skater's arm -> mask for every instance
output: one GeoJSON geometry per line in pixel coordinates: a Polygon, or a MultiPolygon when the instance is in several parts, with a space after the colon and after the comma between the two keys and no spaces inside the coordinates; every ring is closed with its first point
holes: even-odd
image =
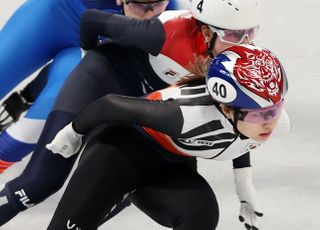
{"type": "Polygon", "coordinates": [[[183,123],[183,117],[179,105],[175,100],[163,101],[153,101],[146,99],[129,97],[109,94],[95,101],[85,108],[74,120],[72,126],[77,133],[86,134],[91,129],[101,124],[109,122],[115,122],[145,126],[157,130],[173,137],[181,134],[183,123]]]}
{"type": "Polygon", "coordinates": [[[53,153],[57,153],[67,158],[72,156],[79,151],[82,145],[82,137],[91,129],[101,124],[108,122],[116,122],[128,124],[133,124],[145,126],[162,132],[174,137],[180,134],[183,126],[183,120],[182,113],[178,104],[174,100],[165,102],[159,101],[152,101],[145,99],[133,98],[110,94],[97,100],[85,108],[75,119],[72,123],[70,123],[61,130],[60,130],[51,143],[46,145],[47,149],[51,150],[53,153]]]}
{"type": "Polygon", "coordinates": [[[162,22],[157,18],[153,18],[144,20],[140,20],[120,15],[92,9],[87,11],[83,15],[81,19],[80,31],[81,41],[81,47],[86,50],[96,47],[98,40],[98,36],[104,36],[125,46],[130,46],[139,48],[153,55],[158,55],[165,41],[165,33],[162,22]]]}

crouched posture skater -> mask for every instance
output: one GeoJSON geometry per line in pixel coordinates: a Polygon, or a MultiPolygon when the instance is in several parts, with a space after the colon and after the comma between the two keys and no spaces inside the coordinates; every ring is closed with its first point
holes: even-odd
{"type": "MultiPolygon", "coordinates": [[[[84,150],[83,157],[60,202],[49,226],[48,230],[67,229],[67,226],[74,226],[84,230],[97,228],[99,224],[115,205],[129,194],[134,204],[153,219],[163,226],[181,230],[208,229],[216,229],[219,217],[218,204],[214,193],[203,177],[198,174],[195,164],[195,157],[201,157],[206,159],[225,160],[248,158],[248,152],[267,140],[275,128],[283,109],[284,97],[287,91],[287,81],[285,73],[278,59],[268,50],[250,45],[243,45],[229,48],[215,58],[209,66],[205,85],[203,76],[190,78],[187,84],[181,84],[151,93],[144,98],[136,98],[110,94],[99,99],[87,106],[73,121],[60,131],[47,148],[53,152],[61,155],[66,158],[72,157],[81,148],[83,136],[90,130],[103,123],[116,123],[104,132],[90,141],[84,150]]],[[[240,221],[244,222],[246,229],[257,229],[257,217],[262,217],[251,178],[251,165],[241,165],[240,159],[234,170],[236,190],[241,203],[240,214],[240,221]]]]}

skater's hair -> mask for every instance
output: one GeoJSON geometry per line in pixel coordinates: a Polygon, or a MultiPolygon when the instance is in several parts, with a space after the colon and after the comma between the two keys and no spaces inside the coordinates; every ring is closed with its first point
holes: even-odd
{"type": "Polygon", "coordinates": [[[176,82],[176,85],[179,86],[187,84],[200,83],[205,83],[205,75],[207,71],[209,65],[211,61],[211,58],[207,57],[208,58],[203,58],[202,56],[195,57],[195,61],[188,66],[188,71],[189,69],[190,74],[183,76],[180,80],[176,82]]]}

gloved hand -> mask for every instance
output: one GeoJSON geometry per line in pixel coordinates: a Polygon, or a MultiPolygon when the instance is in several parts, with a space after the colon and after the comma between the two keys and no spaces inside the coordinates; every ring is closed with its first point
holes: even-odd
{"type": "Polygon", "coordinates": [[[66,158],[70,157],[79,151],[82,145],[82,139],[83,135],[76,132],[75,131],[72,126],[72,123],[69,123],[69,124],[59,131],[55,137],[52,141],[52,142],[46,145],[46,148],[50,150],[54,153],[56,154],[57,153],[61,155],[66,158]]]}
{"type": "Polygon", "coordinates": [[[234,176],[236,192],[240,201],[240,209],[239,220],[244,223],[245,229],[257,230],[259,229],[257,224],[258,218],[264,216],[259,206],[255,188],[252,181],[252,171],[251,167],[246,167],[244,168],[233,169],[234,176]]]}
{"type": "Polygon", "coordinates": [[[4,101],[0,107],[0,132],[4,130],[19,119],[20,115],[29,108],[32,104],[32,102],[28,102],[20,92],[14,92],[4,101]]]}

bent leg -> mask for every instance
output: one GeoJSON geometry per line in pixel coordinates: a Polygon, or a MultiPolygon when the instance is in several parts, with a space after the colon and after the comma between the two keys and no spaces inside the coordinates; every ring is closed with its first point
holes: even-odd
{"type": "Polygon", "coordinates": [[[58,54],[51,65],[47,76],[40,76],[48,78],[46,85],[39,96],[35,101],[26,114],[24,118],[22,118],[16,123],[0,134],[0,173],[14,163],[21,160],[25,156],[33,151],[44,126],[45,121],[51,109],[57,95],[64,81],[81,59],[81,50],[77,47],[65,49],[58,54]]]}
{"type": "Polygon", "coordinates": [[[6,95],[12,89],[23,80],[54,57],[54,56],[60,49],[71,46],[79,46],[79,33],[78,28],[80,17],[80,13],[66,7],[60,4],[64,1],[52,0],[41,1],[37,0],[29,0],[24,3],[12,16],[1,30],[0,35],[0,98],[6,95]]]}
{"type": "Polygon", "coordinates": [[[169,227],[175,230],[213,230],[217,227],[219,216],[218,204],[214,193],[205,179],[196,172],[188,171],[177,171],[172,173],[160,176],[147,186],[137,190],[134,194],[130,195],[130,200],[140,209],[146,214],[160,224],[164,226],[169,227]]]}
{"type": "Polygon", "coordinates": [[[33,154],[25,169],[20,176],[7,183],[5,187],[1,192],[0,199],[6,200],[5,205],[0,206],[0,225],[2,225],[13,217],[13,212],[16,214],[20,211],[40,202],[55,192],[62,186],[70,171],[76,158],[76,156],[67,159],[57,154],[53,154],[45,148],[45,145],[51,142],[59,130],[72,121],[78,112],[89,103],[102,96],[110,92],[117,93],[122,93],[133,96],[142,94],[141,81],[134,80],[130,70],[124,70],[123,63],[127,60],[117,53],[107,59],[100,60],[105,56],[89,51],[82,61],[73,71],[64,84],[54,106],[53,112],[50,113],[33,154]],[[128,77],[122,76],[121,71],[126,71],[128,77]],[[114,68],[121,70],[120,72],[114,68]],[[22,203],[20,199],[24,199],[22,203]]]}
{"type": "Polygon", "coordinates": [[[43,200],[60,189],[73,166],[76,156],[66,159],[59,155],[53,153],[45,148],[45,146],[49,141],[47,140],[52,140],[58,131],[72,120],[76,115],[64,112],[53,112],[49,116],[40,138],[32,156],[25,169],[20,176],[9,182],[5,185],[2,191],[0,191],[0,200],[4,201],[0,204],[0,226],[4,224],[21,211],[31,207],[43,200]]]}
{"type": "Polygon", "coordinates": [[[83,159],[79,164],[77,169],[73,175],[56,210],[48,228],[50,230],[57,230],[68,229],[67,226],[72,226],[80,228],[78,229],[94,230],[98,228],[99,224],[106,214],[132,190],[136,187],[139,182],[139,178],[136,167],[124,155],[121,151],[112,145],[101,143],[88,146],[83,154],[90,156],[83,159]]]}
{"type": "Polygon", "coordinates": [[[81,61],[82,55],[80,47],[72,47],[61,50],[55,57],[50,67],[50,70],[48,74],[48,79],[46,84],[42,91],[28,111],[25,117],[32,119],[41,119],[45,120],[52,108],[56,98],[57,97],[64,82],[73,70],[79,63],[81,61]]]}

